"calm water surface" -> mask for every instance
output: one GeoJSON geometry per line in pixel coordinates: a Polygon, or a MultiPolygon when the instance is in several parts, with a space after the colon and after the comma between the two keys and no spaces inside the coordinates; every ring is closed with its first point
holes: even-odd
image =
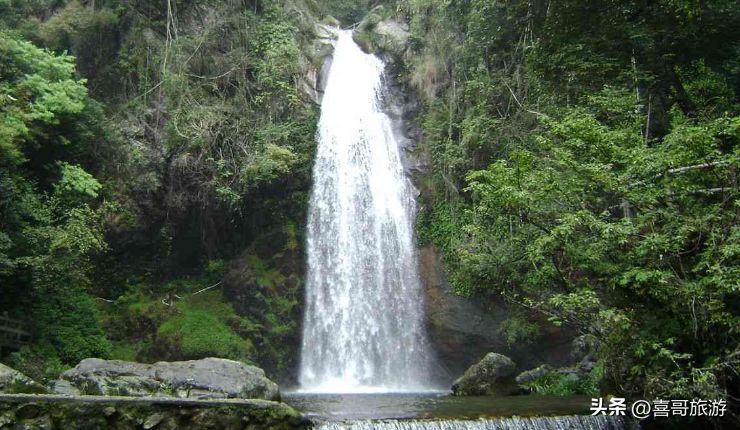
{"type": "Polygon", "coordinates": [[[406,393],[350,394],[326,394],[288,393],[283,395],[283,400],[304,414],[327,420],[396,419],[472,419],[493,417],[524,416],[551,416],[560,415],[589,414],[590,398],[581,396],[567,397],[533,396],[481,397],[454,397],[446,393],[406,393]]]}

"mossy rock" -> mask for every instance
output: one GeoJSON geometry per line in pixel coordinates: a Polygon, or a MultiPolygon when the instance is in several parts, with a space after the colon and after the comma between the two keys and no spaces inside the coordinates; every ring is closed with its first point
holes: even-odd
{"type": "Polygon", "coordinates": [[[198,429],[239,430],[264,429],[269,430],[288,430],[309,428],[311,423],[288,405],[281,403],[257,400],[241,402],[233,405],[227,405],[215,403],[181,402],[174,401],[167,403],[158,400],[150,402],[132,401],[133,399],[117,398],[108,400],[99,398],[72,398],[63,402],[56,401],[52,402],[43,397],[25,398],[19,396],[0,400],[0,428],[57,428],[85,430],[102,429],[133,430],[147,429],[168,430],[194,430],[198,429]]]}
{"type": "Polygon", "coordinates": [[[0,363],[0,393],[17,394],[42,394],[48,392],[45,387],[18,371],[0,363]]]}
{"type": "Polygon", "coordinates": [[[389,54],[394,57],[400,57],[405,51],[410,35],[408,25],[404,22],[390,16],[390,15],[383,6],[378,6],[372,9],[354,31],[353,36],[354,41],[367,53],[389,54]]]}
{"type": "Polygon", "coordinates": [[[516,365],[510,358],[504,355],[491,352],[486,355],[482,360],[469,368],[464,375],[455,381],[452,387],[453,395],[462,396],[503,395],[517,394],[518,389],[514,380],[516,365]]]}

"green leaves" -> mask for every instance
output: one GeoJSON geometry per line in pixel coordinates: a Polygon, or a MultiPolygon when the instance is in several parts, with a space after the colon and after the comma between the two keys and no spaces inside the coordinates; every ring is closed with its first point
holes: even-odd
{"type": "Polygon", "coordinates": [[[65,55],[58,56],[39,48],[28,42],[17,39],[13,34],[0,30],[0,57],[2,61],[0,68],[0,164],[19,164],[24,161],[23,144],[51,135],[54,127],[59,125],[61,117],[78,114],[85,108],[87,93],[84,80],[76,79],[74,75],[74,62],[72,57],[65,55]]]}
{"type": "Polygon", "coordinates": [[[61,179],[55,185],[55,194],[62,198],[72,199],[79,198],[97,198],[102,186],[95,178],[79,166],[70,164],[65,162],[57,162],[61,172],[61,179]]]}
{"type": "MultiPolygon", "coordinates": [[[[605,367],[612,378],[650,379],[646,387],[637,382],[629,389],[654,395],[665,390],[689,390],[700,381],[677,370],[676,363],[697,365],[708,349],[717,353],[729,340],[718,341],[712,332],[731,330],[738,317],[727,305],[738,298],[737,222],[730,202],[737,198],[732,171],[737,147],[735,117],[700,122],[686,121],[677,113],[672,131],[661,141],[647,146],[643,135],[643,116],[631,92],[611,86],[589,94],[582,106],[556,110],[554,115],[540,116],[540,124],[519,144],[500,145],[506,156],[489,164],[485,170],[471,170],[465,174],[467,203],[458,202],[459,212],[471,214],[457,230],[440,227],[460,223],[463,218],[430,219],[434,242],[443,245],[456,290],[467,294],[496,292],[525,301],[545,314],[551,324],[574,326],[603,338],[608,364],[618,357],[622,364],[605,367]],[[680,388],[670,384],[682,380],[680,388]]],[[[465,138],[483,146],[492,144],[484,135],[493,131],[476,108],[466,111],[466,137],[456,144],[470,146],[465,138]]],[[[511,336],[518,336],[517,326],[510,326],[511,336]]]]}

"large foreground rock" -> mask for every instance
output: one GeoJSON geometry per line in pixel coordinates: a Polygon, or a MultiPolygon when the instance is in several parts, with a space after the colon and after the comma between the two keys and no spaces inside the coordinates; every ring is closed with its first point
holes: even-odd
{"type": "Polygon", "coordinates": [[[287,430],[308,429],[311,423],[289,406],[282,403],[256,399],[240,400],[233,399],[207,400],[160,398],[103,397],[93,396],[71,397],[42,395],[0,395],[0,429],[54,429],[100,430],[104,429],[127,430],[287,430]]]}
{"type": "Polygon", "coordinates": [[[81,361],[76,367],[65,372],[59,377],[63,381],[67,381],[82,394],[132,396],[137,397],[154,396],[207,399],[233,398],[278,400],[280,396],[278,386],[266,377],[262,369],[236,361],[216,358],[208,358],[200,360],[146,364],[114,360],[104,360],[92,358],[81,361]]]}
{"type": "Polygon", "coordinates": [[[514,381],[516,366],[514,362],[506,356],[501,354],[490,352],[482,360],[469,368],[464,375],[455,381],[452,387],[453,394],[460,396],[479,395],[508,395],[517,393],[518,390],[514,381]]]}
{"type": "Polygon", "coordinates": [[[0,363],[0,393],[40,393],[45,392],[45,388],[20,372],[0,363]]]}

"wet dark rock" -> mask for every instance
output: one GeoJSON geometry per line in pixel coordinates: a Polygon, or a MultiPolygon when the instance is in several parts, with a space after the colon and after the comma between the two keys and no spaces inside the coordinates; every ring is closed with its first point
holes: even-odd
{"type": "Polygon", "coordinates": [[[453,383],[452,390],[453,394],[460,396],[489,395],[508,395],[518,393],[518,389],[514,381],[514,377],[516,369],[516,364],[508,357],[504,355],[490,352],[479,362],[470,367],[464,374],[453,383]]]}
{"type": "MultiPolygon", "coordinates": [[[[460,375],[480,357],[491,351],[497,351],[510,357],[523,368],[533,368],[545,363],[555,367],[570,365],[572,333],[567,327],[559,327],[543,322],[539,336],[529,342],[509,344],[501,333],[502,324],[511,316],[511,310],[504,302],[493,297],[465,297],[456,294],[448,281],[441,253],[431,244],[420,249],[419,256],[420,275],[424,291],[425,313],[428,334],[443,367],[449,375],[460,375]]],[[[419,173],[420,178],[415,181],[423,196],[428,192],[424,187],[423,173],[419,173]]],[[[416,165],[425,165],[422,161],[416,165]]]]}
{"type": "Polygon", "coordinates": [[[276,400],[280,397],[278,386],[266,377],[262,369],[236,361],[216,358],[208,358],[200,360],[146,364],[114,360],[104,360],[92,358],[83,360],[74,368],[63,373],[60,378],[84,394],[103,395],[120,395],[137,397],[154,396],[205,399],[232,398],[244,398],[276,400]]]}

